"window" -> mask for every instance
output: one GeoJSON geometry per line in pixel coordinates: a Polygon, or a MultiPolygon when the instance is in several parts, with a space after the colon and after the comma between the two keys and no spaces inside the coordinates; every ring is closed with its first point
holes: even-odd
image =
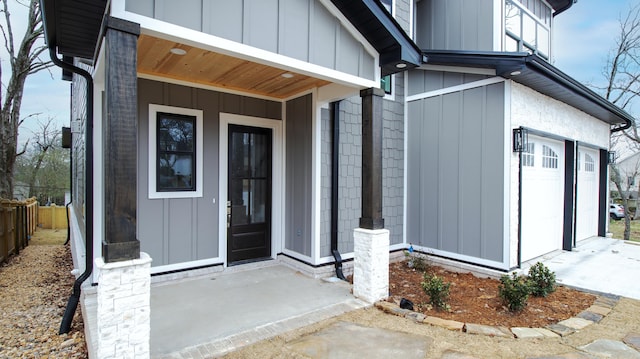
{"type": "Polygon", "coordinates": [[[381,84],[381,89],[384,90],[385,94],[390,95],[392,94],[392,75],[388,75],[383,77],[382,76],[380,86],[381,84]]]}
{"type": "Polygon", "coordinates": [[[149,109],[149,198],[175,198],[202,197],[202,174],[203,170],[202,159],[202,137],[203,127],[201,110],[186,109],[152,104],[149,109]]]}
{"type": "Polygon", "coordinates": [[[393,0],[381,0],[381,2],[384,7],[389,13],[393,15],[393,0]]]}
{"type": "Polygon", "coordinates": [[[548,60],[550,55],[551,8],[546,3],[541,0],[529,0],[520,2],[515,0],[506,0],[505,7],[505,51],[514,52],[525,52],[534,53],[548,60]]]}
{"type": "Polygon", "coordinates": [[[542,163],[543,168],[550,168],[554,169],[558,168],[558,157],[556,153],[549,147],[543,144],[543,148],[542,163]]]}
{"type": "Polygon", "coordinates": [[[529,167],[534,167],[534,159],[535,143],[531,142],[527,143],[525,148],[523,152],[522,153],[522,166],[529,167]]]}
{"type": "Polygon", "coordinates": [[[595,163],[593,157],[592,158],[589,154],[585,154],[585,171],[588,172],[595,172],[595,163]]]}

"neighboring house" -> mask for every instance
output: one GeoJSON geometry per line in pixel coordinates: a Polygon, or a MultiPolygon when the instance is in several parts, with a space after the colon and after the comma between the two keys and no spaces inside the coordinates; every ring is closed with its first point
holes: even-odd
{"type": "MultiPolygon", "coordinates": [[[[522,262],[559,249],[571,250],[578,240],[605,234],[607,219],[607,156],[610,132],[631,125],[632,117],[551,65],[553,18],[571,7],[573,0],[420,0],[265,0],[223,1],[115,0],[105,1],[42,0],[48,45],[67,62],[86,70],[90,84],[67,65],[65,75],[72,80],[74,235],[78,246],[86,240],[102,270],[121,260],[152,258],[151,274],[214,270],[264,259],[278,260],[319,276],[330,273],[338,251],[344,260],[354,258],[354,228],[389,229],[389,252],[412,247],[439,256],[508,272],[522,262]]],[[[91,282],[99,282],[100,271],[95,270],[91,282]]]]}
{"type": "MultiPolygon", "coordinates": [[[[616,160],[615,165],[620,174],[621,183],[623,192],[632,199],[637,199],[639,187],[640,173],[640,153],[634,153],[624,158],[616,160]]],[[[614,182],[610,180],[610,185],[611,197],[619,198],[619,194],[618,189],[614,182]]]]}

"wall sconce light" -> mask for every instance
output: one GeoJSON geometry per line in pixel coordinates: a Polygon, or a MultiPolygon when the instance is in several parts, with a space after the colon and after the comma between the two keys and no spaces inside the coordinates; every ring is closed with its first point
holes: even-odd
{"type": "Polygon", "coordinates": [[[615,163],[616,155],[615,151],[608,151],[608,164],[611,164],[615,163]]]}
{"type": "Polygon", "coordinates": [[[526,129],[521,127],[513,129],[513,152],[522,152],[526,150],[528,143],[528,133],[526,129]]]}

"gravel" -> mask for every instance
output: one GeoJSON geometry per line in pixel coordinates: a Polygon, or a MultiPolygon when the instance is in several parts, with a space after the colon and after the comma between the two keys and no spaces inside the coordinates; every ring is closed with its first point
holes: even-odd
{"type": "Polygon", "coordinates": [[[17,256],[13,256],[7,263],[0,266],[0,358],[86,358],[87,354],[80,306],[76,311],[70,333],[61,335],[57,334],[75,278],[70,273],[73,267],[68,246],[59,245],[30,245],[17,256]]]}

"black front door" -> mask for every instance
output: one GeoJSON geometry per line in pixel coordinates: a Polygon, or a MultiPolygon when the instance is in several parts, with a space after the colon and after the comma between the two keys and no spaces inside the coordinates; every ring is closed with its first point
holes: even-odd
{"type": "Polygon", "coordinates": [[[227,226],[227,257],[229,265],[260,259],[271,257],[271,194],[272,148],[272,133],[271,129],[234,125],[229,125],[227,226]]]}

